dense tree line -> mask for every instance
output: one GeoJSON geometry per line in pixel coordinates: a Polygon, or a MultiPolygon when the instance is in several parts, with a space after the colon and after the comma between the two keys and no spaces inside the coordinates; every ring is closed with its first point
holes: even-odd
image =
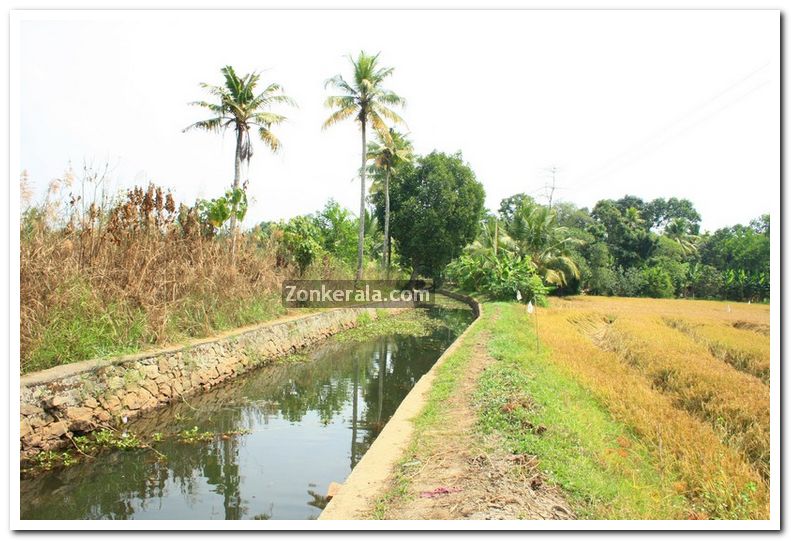
{"type": "Polygon", "coordinates": [[[540,204],[526,194],[517,194],[503,200],[497,214],[488,215],[483,222],[478,240],[466,250],[466,254],[449,267],[450,277],[467,285],[480,288],[490,281],[479,269],[491,264],[492,257],[498,260],[514,256],[532,261],[534,270],[548,289],[558,294],[584,293],[601,295],[702,298],[763,301],[769,298],[769,215],[764,215],[747,224],[723,228],[712,233],[700,231],[701,217],[691,201],[677,198],[646,200],[629,195],[617,200],[601,200],[591,209],[577,207],[570,203],[560,203],[552,207],[540,204]]]}

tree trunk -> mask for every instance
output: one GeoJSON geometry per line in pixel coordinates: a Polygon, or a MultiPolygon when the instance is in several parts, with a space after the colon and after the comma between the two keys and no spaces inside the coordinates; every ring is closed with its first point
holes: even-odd
{"type": "Polygon", "coordinates": [[[389,186],[390,169],[388,168],[385,172],[385,181],[384,183],[385,197],[384,228],[384,250],[383,248],[384,265],[386,272],[386,276],[389,280],[390,264],[390,242],[389,229],[390,209],[389,186]]]}
{"type": "MultiPolygon", "coordinates": [[[[238,189],[240,184],[242,157],[243,133],[241,129],[237,128],[237,137],[235,159],[234,176],[233,187],[234,191],[238,189]]],[[[232,242],[232,261],[235,261],[236,244],[237,208],[236,202],[234,204],[232,210],[230,221],[230,226],[232,242]]]]}
{"type": "Polygon", "coordinates": [[[366,124],[365,120],[361,123],[362,129],[362,145],[361,168],[360,177],[361,175],[360,204],[358,243],[358,255],[357,280],[363,279],[363,257],[365,226],[365,189],[366,173],[365,169],[366,165],[366,124]]]}
{"type": "Polygon", "coordinates": [[[493,248],[495,258],[497,257],[498,251],[499,228],[499,222],[496,218],[495,221],[495,230],[493,248]]]}
{"type": "Polygon", "coordinates": [[[413,261],[413,269],[409,280],[408,287],[408,288],[412,288],[415,284],[416,280],[418,276],[418,268],[417,263],[413,261]]]}

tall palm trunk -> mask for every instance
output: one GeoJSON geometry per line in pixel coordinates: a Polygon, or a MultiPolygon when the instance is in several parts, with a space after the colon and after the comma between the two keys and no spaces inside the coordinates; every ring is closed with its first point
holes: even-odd
{"type": "MultiPolygon", "coordinates": [[[[242,159],[242,154],[243,138],[244,134],[241,128],[237,128],[237,137],[235,158],[234,179],[233,185],[234,193],[239,187],[240,183],[242,159]]],[[[237,210],[237,205],[234,203],[231,214],[230,225],[232,241],[232,260],[235,259],[236,243],[237,210]]]]}
{"type": "Polygon", "coordinates": [[[387,275],[388,280],[389,278],[390,264],[390,244],[389,227],[390,209],[389,186],[390,171],[388,167],[385,172],[385,180],[384,184],[385,196],[384,232],[384,248],[383,252],[384,256],[384,265],[387,275]]]}
{"type": "Polygon", "coordinates": [[[365,206],[366,156],[367,152],[366,141],[366,119],[362,118],[362,145],[361,168],[360,212],[359,217],[358,248],[358,265],[356,278],[360,281],[363,277],[363,257],[365,226],[365,206]]]}

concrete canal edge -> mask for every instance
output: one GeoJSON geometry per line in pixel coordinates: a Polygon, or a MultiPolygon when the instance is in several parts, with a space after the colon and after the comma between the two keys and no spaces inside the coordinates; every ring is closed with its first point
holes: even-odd
{"type": "Polygon", "coordinates": [[[473,310],[476,318],[441,355],[429,371],[421,377],[401,403],[392,417],[319,516],[319,520],[358,520],[368,518],[364,515],[370,510],[378,497],[385,493],[395,467],[411,441],[414,429],[413,419],[421,412],[426,403],[428,394],[434,382],[438,368],[455,352],[471,330],[481,320],[482,306],[471,297],[444,290],[438,290],[441,294],[469,304],[473,310]]]}
{"type": "Polygon", "coordinates": [[[371,306],[337,309],[300,316],[291,316],[167,348],[114,358],[91,360],[59,366],[22,376],[20,380],[20,459],[27,459],[42,451],[71,445],[71,437],[103,427],[117,425],[125,418],[130,419],[144,412],[191,394],[207,390],[217,384],[315,343],[341,331],[356,326],[363,314],[374,320],[381,311],[371,306]]]}

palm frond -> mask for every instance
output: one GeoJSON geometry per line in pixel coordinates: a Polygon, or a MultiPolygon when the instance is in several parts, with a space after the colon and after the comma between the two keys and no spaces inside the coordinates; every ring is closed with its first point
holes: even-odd
{"type": "Polygon", "coordinates": [[[280,140],[268,129],[262,126],[258,128],[259,137],[273,152],[277,152],[280,150],[281,146],[280,140]]]}
{"type": "Polygon", "coordinates": [[[219,132],[223,126],[223,121],[227,119],[221,117],[217,117],[209,119],[196,122],[188,126],[181,131],[184,132],[195,130],[201,130],[213,132],[219,132]]]}
{"type": "Polygon", "coordinates": [[[357,113],[356,107],[345,107],[345,108],[335,111],[323,124],[322,128],[325,129],[333,125],[349,118],[357,113]]]}

